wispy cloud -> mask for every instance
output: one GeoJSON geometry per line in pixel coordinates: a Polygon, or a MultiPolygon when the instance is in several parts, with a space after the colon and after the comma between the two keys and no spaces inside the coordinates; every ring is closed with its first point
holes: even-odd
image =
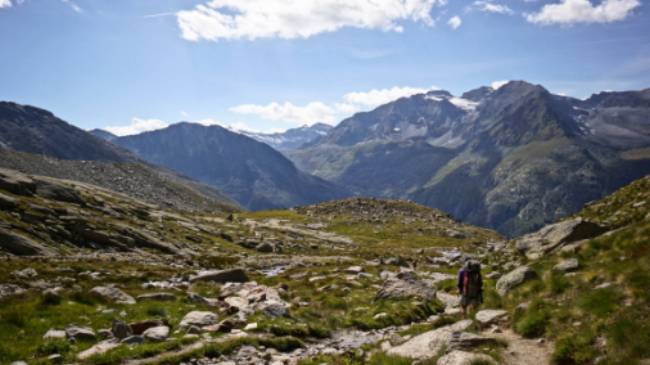
{"type": "Polygon", "coordinates": [[[64,4],[68,5],[71,9],[77,13],[82,13],[83,11],[83,9],[72,0],[61,0],[64,4]]]}
{"type": "Polygon", "coordinates": [[[3,8],[5,8],[12,7],[12,3],[11,0],[0,0],[0,9],[3,8]]]}
{"type": "Polygon", "coordinates": [[[333,32],[346,27],[398,32],[403,32],[403,22],[408,21],[421,23],[431,26],[434,22],[430,14],[434,6],[446,4],[447,0],[357,0],[353,1],[333,0],[213,0],[203,4],[197,5],[194,9],[177,12],[177,20],[184,39],[192,41],[206,40],[215,41],[222,39],[240,39],[253,40],[263,38],[306,38],[322,33],[333,32]]]}
{"type": "Polygon", "coordinates": [[[162,13],[157,13],[144,15],[141,17],[146,18],[157,18],[164,17],[175,16],[176,14],[176,12],[160,12],[162,13]]]}
{"type": "Polygon", "coordinates": [[[525,15],[528,22],[545,25],[556,24],[571,25],[581,23],[609,23],[623,20],[629,16],[636,7],[640,6],[639,0],[605,0],[597,5],[592,4],[589,0],[561,0],[561,2],[553,4],[546,4],[536,13],[525,15]]]}
{"type": "Polygon", "coordinates": [[[469,6],[467,8],[468,11],[478,11],[492,13],[508,15],[514,14],[514,12],[511,8],[504,4],[500,4],[492,1],[480,0],[475,1],[469,6]]]}

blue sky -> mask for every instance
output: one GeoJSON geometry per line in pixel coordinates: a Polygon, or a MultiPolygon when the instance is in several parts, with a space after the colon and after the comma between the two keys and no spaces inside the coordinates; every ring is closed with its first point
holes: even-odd
{"type": "Polygon", "coordinates": [[[455,94],[500,80],[522,79],[541,84],[554,92],[583,98],[599,90],[640,89],[650,87],[650,18],[644,0],[607,0],[599,2],[584,0],[478,0],[47,0],[0,0],[0,99],[39,106],[84,129],[101,127],[123,134],[156,128],[182,120],[219,124],[270,132],[321,120],[333,124],[356,111],[369,109],[394,98],[438,86],[455,94]]]}

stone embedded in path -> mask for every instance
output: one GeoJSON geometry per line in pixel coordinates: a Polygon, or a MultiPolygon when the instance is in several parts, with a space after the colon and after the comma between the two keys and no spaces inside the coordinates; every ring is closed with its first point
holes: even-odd
{"type": "Polygon", "coordinates": [[[190,282],[205,281],[210,281],[219,283],[236,282],[241,283],[246,282],[249,280],[246,272],[242,269],[236,268],[238,269],[220,270],[201,271],[197,275],[190,278],[190,282]]]}
{"type": "Polygon", "coordinates": [[[496,285],[496,289],[499,295],[504,296],[512,289],[527,281],[536,277],[536,274],[534,270],[527,266],[522,266],[504,275],[497,281],[496,285]]]}
{"type": "Polygon", "coordinates": [[[437,361],[436,365],[471,365],[476,363],[497,364],[490,356],[483,354],[473,353],[459,350],[455,350],[443,356],[437,361]]]}
{"type": "Polygon", "coordinates": [[[579,268],[579,261],[575,258],[570,258],[565,260],[564,260],[559,263],[553,267],[554,272],[555,271],[562,272],[567,272],[575,270],[579,268]]]}
{"type": "Polygon", "coordinates": [[[157,341],[163,341],[167,339],[169,335],[170,330],[169,327],[165,326],[156,326],[158,327],[153,327],[148,329],[143,333],[143,337],[147,340],[159,342],[157,341]]]}
{"type": "Polygon", "coordinates": [[[475,318],[478,321],[482,324],[488,324],[503,317],[507,315],[507,310],[502,310],[486,309],[480,311],[476,313],[475,318]]]}
{"type": "Polygon", "coordinates": [[[185,328],[189,327],[193,325],[201,327],[206,326],[212,325],[217,323],[218,317],[215,313],[206,311],[192,311],[185,315],[185,316],[180,323],[180,327],[185,328]]]}
{"type": "Polygon", "coordinates": [[[91,294],[104,300],[109,302],[113,302],[119,304],[135,304],[136,302],[134,298],[121,290],[114,286],[110,285],[108,286],[98,286],[91,289],[90,292],[91,294]]]}
{"type": "Polygon", "coordinates": [[[440,350],[449,346],[453,333],[464,331],[472,325],[472,320],[463,320],[448,326],[442,327],[419,335],[412,338],[406,342],[387,351],[388,355],[407,357],[412,359],[423,360],[431,358],[437,355],[440,350]]]}

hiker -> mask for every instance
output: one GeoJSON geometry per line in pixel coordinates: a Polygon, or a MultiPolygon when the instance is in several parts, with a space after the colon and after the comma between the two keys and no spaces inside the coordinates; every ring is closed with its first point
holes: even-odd
{"type": "Polygon", "coordinates": [[[477,260],[465,259],[465,263],[458,273],[458,289],[461,296],[461,300],[460,302],[462,309],[464,318],[467,318],[467,310],[469,306],[471,311],[472,310],[476,309],[483,301],[481,269],[481,265],[477,260]]]}

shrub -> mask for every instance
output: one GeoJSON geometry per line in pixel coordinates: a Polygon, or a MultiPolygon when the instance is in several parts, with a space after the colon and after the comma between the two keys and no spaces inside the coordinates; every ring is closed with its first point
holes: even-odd
{"type": "Polygon", "coordinates": [[[606,317],[614,311],[619,305],[621,297],[620,293],[615,289],[610,287],[602,289],[592,290],[582,294],[578,300],[578,306],[582,309],[598,317],[606,317]]]}
{"type": "Polygon", "coordinates": [[[550,317],[548,309],[545,303],[541,301],[537,301],[530,304],[530,305],[526,311],[519,315],[517,317],[514,323],[514,327],[515,331],[525,337],[532,338],[542,336],[544,333],[550,317]]]}

